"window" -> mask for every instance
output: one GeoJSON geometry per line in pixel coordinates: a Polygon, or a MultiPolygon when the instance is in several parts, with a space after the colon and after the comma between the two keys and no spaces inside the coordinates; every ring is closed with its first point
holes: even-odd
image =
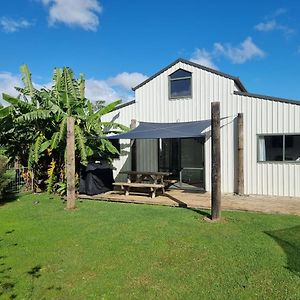
{"type": "Polygon", "coordinates": [[[192,77],[192,73],[189,72],[182,69],[180,69],[172,73],[169,77],[169,98],[176,98],[191,97],[192,93],[191,82],[192,77]]]}
{"type": "Polygon", "coordinates": [[[258,136],[258,161],[262,162],[265,161],[295,161],[300,162],[300,135],[267,135],[263,136],[258,136]]]}
{"type": "Polygon", "coordinates": [[[285,160],[288,161],[299,161],[300,163],[300,135],[286,135],[285,138],[285,160]]]}

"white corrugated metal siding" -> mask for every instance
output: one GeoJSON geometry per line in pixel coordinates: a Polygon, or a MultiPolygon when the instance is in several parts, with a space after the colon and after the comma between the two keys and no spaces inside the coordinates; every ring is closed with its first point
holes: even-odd
{"type": "Polygon", "coordinates": [[[277,195],[284,196],[300,196],[300,164],[296,162],[257,162],[257,134],[271,134],[294,133],[300,134],[300,106],[292,104],[257,98],[235,95],[233,100],[244,114],[245,124],[245,186],[245,192],[249,194],[277,195]]]}

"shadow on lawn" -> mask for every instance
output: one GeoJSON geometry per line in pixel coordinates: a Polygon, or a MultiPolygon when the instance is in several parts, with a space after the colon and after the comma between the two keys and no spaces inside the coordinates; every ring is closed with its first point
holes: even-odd
{"type": "Polygon", "coordinates": [[[209,212],[203,211],[204,210],[188,207],[188,205],[186,203],[177,198],[172,195],[168,194],[170,193],[165,193],[164,196],[165,196],[177,203],[179,207],[187,209],[192,211],[202,216],[209,218],[211,217],[211,214],[209,212]]]}
{"type": "Polygon", "coordinates": [[[269,236],[273,238],[283,250],[287,257],[287,264],[286,268],[290,271],[296,275],[300,277],[300,225],[294,227],[278,230],[272,231],[268,231],[264,232],[269,236]]]}
{"type": "MultiPolygon", "coordinates": [[[[0,268],[1,266],[0,273],[0,299],[2,296],[6,297],[7,295],[7,299],[15,299],[17,296],[14,292],[16,281],[11,277],[12,267],[8,266],[6,261],[7,257],[6,255],[0,255],[0,268]]],[[[1,248],[4,247],[8,247],[9,245],[5,240],[5,238],[0,238],[0,254],[1,252],[1,248]]],[[[6,235],[11,234],[16,230],[12,229],[5,232],[6,235]]],[[[17,244],[13,244],[9,246],[13,246],[17,244]]]]}
{"type": "Polygon", "coordinates": [[[187,209],[192,211],[200,215],[210,219],[211,218],[211,214],[209,212],[201,210],[202,209],[199,209],[187,207],[187,209]]]}
{"type": "Polygon", "coordinates": [[[2,196],[3,198],[0,197],[0,207],[3,206],[8,203],[15,201],[19,198],[19,194],[15,193],[16,194],[7,194],[2,196]]]}

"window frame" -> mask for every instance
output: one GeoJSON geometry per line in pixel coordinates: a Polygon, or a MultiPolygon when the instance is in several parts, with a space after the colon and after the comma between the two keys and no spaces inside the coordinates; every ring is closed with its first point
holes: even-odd
{"type": "Polygon", "coordinates": [[[169,99],[175,99],[192,98],[193,84],[193,79],[192,81],[193,75],[192,77],[192,72],[185,70],[181,68],[178,69],[172,73],[168,75],[168,93],[169,99]],[[172,81],[184,80],[186,79],[190,79],[190,93],[189,95],[179,96],[172,96],[171,93],[171,85],[172,81]],[[178,71],[178,70],[182,70],[190,73],[190,76],[181,77],[177,78],[171,78],[171,75],[178,71]]]}
{"type": "Polygon", "coordinates": [[[273,163],[280,164],[300,164],[300,161],[292,160],[285,160],[285,137],[288,136],[300,136],[300,133],[268,133],[264,134],[257,134],[257,140],[256,138],[257,146],[257,163],[266,164],[266,163],[270,163],[275,164],[273,163]],[[260,153],[259,146],[259,139],[260,137],[264,137],[267,136],[282,136],[283,140],[283,147],[282,152],[283,156],[283,160],[278,161],[274,160],[266,161],[268,160],[262,161],[260,161],[259,158],[260,153]]]}

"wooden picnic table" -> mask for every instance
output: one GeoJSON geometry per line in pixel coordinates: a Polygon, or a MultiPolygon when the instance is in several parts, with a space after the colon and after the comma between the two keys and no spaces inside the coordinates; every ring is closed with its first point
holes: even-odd
{"type": "Polygon", "coordinates": [[[133,182],[140,183],[145,181],[149,181],[150,183],[157,184],[165,184],[164,178],[169,176],[173,173],[167,172],[162,172],[142,171],[121,171],[120,174],[127,174],[127,182],[129,183],[133,182]]]}
{"type": "Polygon", "coordinates": [[[118,182],[114,183],[115,186],[119,186],[123,190],[125,191],[125,195],[129,195],[130,189],[132,188],[136,188],[149,189],[151,198],[154,198],[156,195],[156,191],[161,190],[163,194],[165,192],[165,188],[168,184],[168,181],[164,178],[172,174],[169,172],[155,172],[145,171],[147,172],[141,171],[122,171],[121,174],[127,174],[127,182],[118,182]]]}

